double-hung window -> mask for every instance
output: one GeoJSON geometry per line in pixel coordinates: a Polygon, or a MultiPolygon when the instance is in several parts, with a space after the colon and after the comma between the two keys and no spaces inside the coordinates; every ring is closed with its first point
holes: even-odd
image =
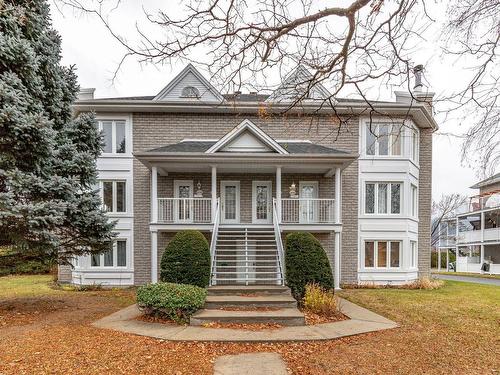
{"type": "Polygon", "coordinates": [[[416,163],[420,162],[419,161],[419,138],[418,133],[416,129],[411,128],[409,131],[410,133],[410,158],[416,163]]]}
{"type": "Polygon", "coordinates": [[[123,154],[127,152],[127,146],[126,123],[124,120],[103,120],[98,122],[99,130],[102,132],[104,144],[103,153],[106,154],[123,154]]]}
{"type": "Polygon", "coordinates": [[[365,145],[366,155],[398,156],[402,156],[402,141],[401,136],[403,127],[401,124],[379,123],[372,123],[374,122],[366,124],[366,140],[365,145]]]}
{"type": "Polygon", "coordinates": [[[126,181],[111,181],[100,181],[100,188],[104,210],[107,212],[116,213],[121,213],[126,212],[126,181]]]}
{"type": "Polygon", "coordinates": [[[410,267],[413,268],[417,268],[418,254],[417,242],[415,241],[410,241],[410,267]]]}
{"type": "Polygon", "coordinates": [[[411,216],[415,218],[419,217],[418,216],[418,191],[416,186],[412,184],[410,188],[411,190],[411,216]]]}
{"type": "Polygon", "coordinates": [[[382,241],[378,240],[376,241],[365,241],[364,245],[364,268],[400,268],[401,250],[401,241],[382,241]]]}
{"type": "Polygon", "coordinates": [[[95,254],[91,256],[91,267],[127,267],[127,242],[123,239],[119,239],[114,242],[107,251],[101,254],[95,254]]]}
{"type": "Polygon", "coordinates": [[[367,182],[365,186],[365,214],[401,214],[401,195],[402,183],[389,183],[381,182],[377,183],[371,182],[367,182]]]}

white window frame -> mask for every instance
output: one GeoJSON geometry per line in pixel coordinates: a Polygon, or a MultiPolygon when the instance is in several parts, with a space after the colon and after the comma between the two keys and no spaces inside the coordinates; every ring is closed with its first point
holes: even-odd
{"type": "Polygon", "coordinates": [[[100,179],[99,182],[99,191],[102,205],[104,210],[104,182],[112,182],[112,192],[113,206],[111,211],[106,211],[107,213],[112,214],[120,214],[120,215],[128,213],[128,194],[127,190],[128,188],[128,184],[126,179],[100,179]],[[125,192],[124,190],[125,198],[125,211],[117,211],[117,182],[121,182],[125,183],[125,192]]]}
{"type": "Polygon", "coordinates": [[[388,122],[379,122],[371,121],[373,122],[366,121],[364,127],[363,152],[364,156],[369,157],[380,157],[399,158],[403,157],[405,151],[404,140],[404,129],[405,125],[396,124],[388,122]],[[388,155],[379,154],[379,143],[380,125],[387,126],[389,127],[388,134],[388,155]],[[400,154],[393,154],[394,138],[396,134],[392,132],[394,127],[399,128],[399,133],[400,154]],[[374,147],[375,145],[374,155],[368,154],[368,150],[367,143],[369,133],[371,133],[375,136],[375,140],[374,147]]]}
{"type": "Polygon", "coordinates": [[[418,268],[418,245],[417,241],[413,240],[410,240],[410,261],[409,268],[415,269],[418,268]]]}
{"type": "Polygon", "coordinates": [[[130,259],[129,242],[127,238],[116,238],[113,242],[112,248],[113,254],[113,266],[104,266],[104,253],[99,254],[99,265],[97,266],[92,265],[92,255],[90,255],[90,268],[95,269],[104,269],[102,270],[111,269],[125,269],[129,268],[130,264],[130,259]],[[117,241],[125,241],[125,246],[126,262],[125,266],[118,266],[117,263],[118,258],[117,257],[117,241]]]}
{"type": "Polygon", "coordinates": [[[401,181],[366,181],[364,185],[363,194],[363,211],[365,215],[371,215],[369,216],[378,215],[387,216],[385,215],[394,216],[402,215],[403,209],[403,195],[404,183],[401,181]],[[391,201],[392,185],[395,184],[400,184],[400,209],[399,213],[391,213],[391,201]],[[378,190],[379,192],[379,184],[388,184],[387,193],[387,205],[385,213],[379,213],[378,211],[379,207],[378,203],[379,199],[378,190]],[[366,186],[369,184],[375,184],[374,195],[374,212],[370,213],[366,212],[366,204],[367,200],[366,191],[366,186]]]}
{"type": "Polygon", "coordinates": [[[399,240],[365,239],[363,242],[363,249],[362,260],[363,268],[371,270],[373,269],[384,270],[397,270],[402,268],[402,253],[403,241],[399,240]],[[378,242],[386,242],[387,260],[387,265],[383,267],[378,266],[378,242]],[[374,266],[370,267],[365,265],[366,251],[366,242],[374,242],[374,266]],[[395,242],[399,243],[399,267],[391,267],[391,242],[395,242]]]}
{"type": "Polygon", "coordinates": [[[121,118],[111,118],[107,119],[105,118],[101,118],[97,120],[98,122],[98,129],[101,133],[103,130],[103,122],[112,122],[112,152],[102,152],[102,155],[107,156],[111,155],[116,156],[121,156],[130,154],[130,142],[129,127],[127,119],[121,118]],[[116,139],[116,122],[124,123],[125,139],[125,153],[116,153],[117,148],[116,139]]]}
{"type": "Polygon", "coordinates": [[[413,126],[411,126],[408,131],[409,131],[409,157],[414,163],[418,165],[419,163],[420,133],[418,129],[413,126]]]}
{"type": "Polygon", "coordinates": [[[410,216],[414,218],[418,218],[419,216],[418,195],[418,187],[414,184],[410,184],[410,201],[411,199],[410,206],[410,216]]]}

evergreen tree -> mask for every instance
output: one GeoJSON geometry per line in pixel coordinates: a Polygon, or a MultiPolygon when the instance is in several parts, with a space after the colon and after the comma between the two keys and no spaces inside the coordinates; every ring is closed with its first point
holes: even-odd
{"type": "Polygon", "coordinates": [[[49,6],[45,0],[0,0],[0,244],[12,246],[21,255],[34,255],[57,257],[61,263],[68,263],[73,256],[92,253],[100,253],[108,249],[114,236],[112,232],[115,223],[110,222],[102,210],[100,199],[96,190],[97,177],[96,160],[102,149],[102,139],[97,129],[94,117],[88,113],[73,119],[71,105],[79,90],[74,67],[67,68],[60,65],[61,53],[61,42],[58,34],[51,26],[49,6]]]}

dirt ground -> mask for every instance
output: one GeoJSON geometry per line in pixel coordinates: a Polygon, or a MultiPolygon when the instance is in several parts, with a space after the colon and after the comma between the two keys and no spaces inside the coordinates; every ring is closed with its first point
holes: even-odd
{"type": "Polygon", "coordinates": [[[2,295],[2,278],[0,278],[0,374],[212,374],[214,361],[219,355],[264,351],[282,353],[292,374],[440,374],[497,374],[500,367],[500,357],[498,337],[500,318],[499,314],[500,292],[495,287],[477,286],[473,289],[463,288],[464,283],[448,283],[439,291],[359,290],[345,291],[342,295],[402,323],[402,328],[330,341],[311,343],[252,344],[176,343],[94,328],[90,323],[132,303],[134,298],[134,290],[118,290],[83,292],[55,290],[38,294],[2,295]],[[472,303],[460,298],[461,302],[443,307],[445,300],[456,301],[454,293],[466,293],[470,301],[482,295],[483,301],[472,303]]]}

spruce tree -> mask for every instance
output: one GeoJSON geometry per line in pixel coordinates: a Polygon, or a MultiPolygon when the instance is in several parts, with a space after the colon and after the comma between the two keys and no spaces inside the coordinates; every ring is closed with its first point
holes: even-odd
{"type": "Polygon", "coordinates": [[[55,256],[61,263],[67,263],[76,255],[100,253],[108,249],[114,236],[112,232],[115,223],[110,222],[102,210],[97,190],[96,159],[102,150],[102,139],[97,129],[93,115],[85,114],[73,119],[71,104],[75,99],[79,89],[74,67],[61,67],[61,41],[59,35],[51,26],[49,6],[45,0],[0,0],[0,245],[10,246],[21,255],[55,256]]]}

